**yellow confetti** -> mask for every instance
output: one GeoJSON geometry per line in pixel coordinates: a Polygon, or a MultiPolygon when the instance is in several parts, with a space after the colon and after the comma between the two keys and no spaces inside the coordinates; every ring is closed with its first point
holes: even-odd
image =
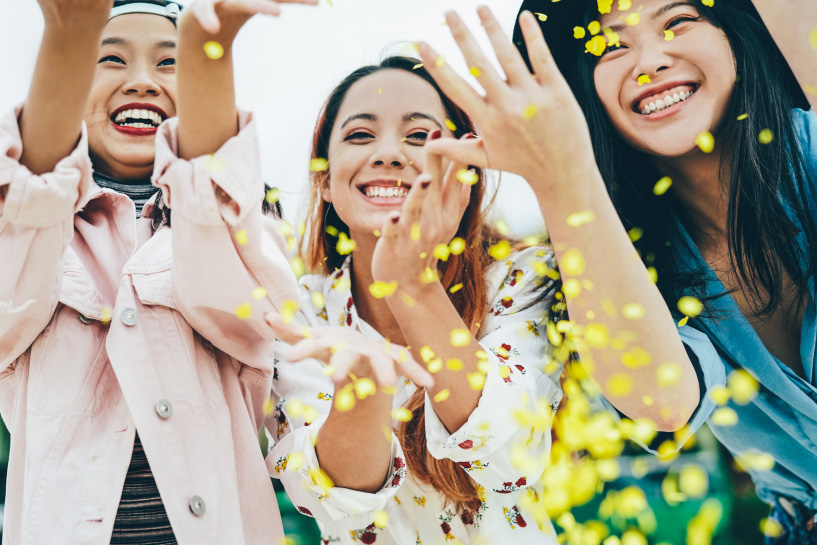
{"type": "Polygon", "coordinates": [[[770,471],[775,466],[775,459],[771,454],[755,451],[747,451],[735,457],[736,462],[742,469],[747,470],[751,469],[759,471],[770,471]]]}
{"type": "Polygon", "coordinates": [[[695,318],[703,311],[703,303],[694,297],[689,296],[685,296],[680,298],[677,304],[677,308],[686,316],[695,318]]]}
{"type": "Polygon", "coordinates": [[[747,114],[749,113],[746,113],[739,115],[737,118],[738,121],[741,121],[747,119],[749,115],[747,114]]]}
{"type": "Polygon", "coordinates": [[[634,369],[648,365],[651,363],[651,356],[644,348],[634,347],[621,354],[621,360],[622,364],[629,368],[634,369]]]}
{"type": "Polygon", "coordinates": [[[317,172],[326,171],[328,168],[328,160],[324,158],[314,158],[310,160],[309,166],[309,170],[313,172],[317,172]]]}
{"type": "Polygon", "coordinates": [[[486,381],[486,376],[481,373],[468,373],[467,377],[470,387],[475,390],[482,390],[486,381]]]}
{"type": "Polygon", "coordinates": [[[325,298],[321,292],[315,291],[311,294],[311,299],[312,303],[316,309],[323,309],[326,303],[325,298]]]}
{"type": "Polygon", "coordinates": [[[467,346],[471,341],[471,336],[470,332],[466,329],[458,328],[460,329],[453,329],[450,333],[450,344],[455,347],[460,347],[467,346]]]}
{"type": "Polygon", "coordinates": [[[439,244],[434,248],[433,253],[434,257],[438,259],[443,261],[447,261],[450,254],[450,249],[447,245],[443,244],[439,244]]]}
{"type": "Polygon", "coordinates": [[[421,226],[419,222],[416,222],[412,224],[410,231],[410,237],[412,241],[419,241],[421,234],[421,226]]]}
{"type": "Polygon", "coordinates": [[[733,401],[740,405],[745,405],[751,402],[757,396],[759,389],[759,383],[749,372],[743,369],[738,369],[730,373],[727,380],[727,387],[733,401]]]}
{"type": "Polygon", "coordinates": [[[469,72],[472,76],[477,78],[481,76],[481,71],[478,67],[474,66],[469,69],[469,72]]]}
{"type": "Polygon", "coordinates": [[[575,299],[580,295],[582,290],[581,285],[579,281],[575,279],[567,279],[563,284],[562,290],[565,296],[571,299],[575,299]]]}
{"type": "Polygon", "coordinates": [[[413,417],[412,411],[404,407],[399,407],[399,408],[392,410],[392,418],[400,422],[409,422],[413,417]]]}
{"type": "Polygon", "coordinates": [[[547,21],[547,15],[543,13],[537,12],[535,12],[536,17],[537,15],[538,20],[543,22],[546,21],[547,21]]]}
{"type": "Polygon", "coordinates": [[[445,123],[446,127],[453,132],[457,131],[457,127],[450,119],[446,118],[445,123]]]}
{"type": "Polygon", "coordinates": [[[449,245],[450,250],[453,255],[459,255],[465,250],[466,244],[464,239],[460,237],[455,237],[449,245]]]}
{"type": "Polygon", "coordinates": [[[352,409],[355,405],[355,397],[351,389],[345,387],[335,395],[335,405],[339,411],[344,412],[352,409]]]}
{"type": "Polygon", "coordinates": [[[730,398],[729,388],[719,385],[718,385],[709,390],[709,396],[717,405],[722,406],[726,404],[730,398]]]}
{"type": "Polygon", "coordinates": [[[696,145],[705,153],[710,153],[714,148],[714,138],[712,134],[708,131],[704,131],[698,135],[695,141],[696,145]]]}
{"type": "Polygon", "coordinates": [[[779,538],[783,533],[783,529],[780,523],[776,520],[772,518],[765,518],[760,521],[760,529],[763,534],[768,537],[773,538],[779,538]]]}
{"type": "Polygon", "coordinates": [[[596,56],[601,56],[607,48],[607,43],[603,36],[595,36],[585,43],[586,51],[596,56]]]}
{"type": "Polygon", "coordinates": [[[354,381],[355,389],[355,393],[359,399],[364,399],[372,395],[376,394],[377,388],[375,384],[371,379],[367,378],[362,378],[354,381]]]}
{"type": "Polygon", "coordinates": [[[651,81],[648,75],[646,74],[641,74],[638,78],[637,82],[639,86],[650,83],[651,81]]]}
{"type": "Polygon", "coordinates": [[[218,42],[214,41],[207,41],[203,47],[205,53],[207,57],[213,60],[217,60],[223,57],[224,53],[224,49],[222,45],[218,42]]]}
{"type": "Polygon", "coordinates": [[[438,403],[442,402],[448,399],[450,395],[450,391],[447,389],[443,389],[435,395],[434,394],[433,400],[438,403]]]}
{"type": "Polygon", "coordinates": [[[630,376],[623,374],[617,374],[610,378],[607,382],[606,388],[607,392],[610,396],[617,397],[625,396],[631,392],[633,387],[633,382],[630,376]]]}
{"type": "Polygon", "coordinates": [[[378,88],[378,94],[381,95],[382,95],[382,87],[380,88],[378,88]]]}
{"type": "Polygon", "coordinates": [[[375,513],[374,524],[377,528],[384,529],[387,525],[389,520],[389,516],[387,512],[380,510],[375,513]]]}
{"type": "Polygon", "coordinates": [[[416,70],[423,67],[423,63],[417,63],[419,64],[415,64],[412,68],[412,70],[416,70]]]}
{"type": "Polygon", "coordinates": [[[632,528],[627,530],[622,534],[621,541],[621,545],[647,545],[648,543],[647,538],[637,529],[632,528]]]}
{"type": "Polygon", "coordinates": [[[722,407],[714,411],[711,417],[713,423],[719,426],[730,426],[735,425],[738,421],[738,415],[734,410],[728,407],[722,407]]]}
{"type": "Polygon", "coordinates": [[[336,247],[337,252],[341,255],[347,255],[353,252],[356,246],[356,242],[351,239],[348,236],[345,232],[340,232],[338,235],[338,241],[336,247]]]}
{"type": "Polygon", "coordinates": [[[226,168],[226,164],[223,159],[213,154],[208,156],[207,168],[208,172],[223,172],[226,168]]]}
{"type": "Polygon", "coordinates": [[[646,314],[646,310],[644,306],[640,304],[636,303],[627,303],[622,308],[622,315],[626,318],[632,320],[637,320],[643,318],[646,314]]]}
{"type": "Polygon", "coordinates": [[[502,219],[498,219],[495,223],[496,228],[499,233],[505,236],[510,236],[510,229],[507,223],[502,219]]]}
{"type": "Polygon", "coordinates": [[[290,260],[290,265],[293,271],[298,278],[305,274],[305,266],[301,257],[295,256],[290,260]]]}
{"type": "Polygon", "coordinates": [[[443,369],[443,360],[438,357],[430,360],[427,364],[427,368],[430,373],[436,373],[443,369]]]}
{"type": "Polygon", "coordinates": [[[245,320],[251,316],[252,312],[252,308],[250,304],[245,302],[237,307],[235,311],[235,315],[240,319],[245,320]]]}
{"type": "Polygon", "coordinates": [[[477,173],[472,169],[460,169],[457,173],[457,178],[460,183],[467,185],[476,185],[479,181],[479,177],[477,173]]]}
{"type": "Polygon", "coordinates": [[[458,283],[450,288],[449,291],[451,294],[455,293],[461,289],[462,289],[463,285],[462,283],[458,283]]]}
{"type": "Polygon", "coordinates": [[[672,41],[674,39],[675,35],[673,31],[668,29],[664,31],[664,40],[668,41],[672,41]]]}
{"type": "Polygon", "coordinates": [[[643,229],[642,229],[638,227],[634,227],[628,231],[628,236],[632,242],[635,242],[641,239],[643,235],[643,229]]]}
{"type": "Polygon", "coordinates": [[[613,0],[597,0],[597,5],[599,13],[602,14],[610,13],[612,8],[613,0]]]}
{"type": "Polygon", "coordinates": [[[563,273],[568,275],[575,276],[583,274],[585,270],[586,264],[584,257],[578,249],[570,249],[564,253],[560,262],[560,266],[563,273]]]}
{"type": "Polygon", "coordinates": [[[452,358],[447,360],[445,364],[447,368],[453,371],[458,371],[462,370],[464,364],[461,359],[456,358],[452,358]]]}
{"type": "Polygon", "coordinates": [[[267,290],[263,287],[258,287],[253,290],[252,295],[253,299],[260,300],[267,296],[267,290]]]}
{"type": "Polygon", "coordinates": [[[430,362],[436,355],[433,349],[426,345],[426,346],[421,347],[420,351],[420,355],[423,361],[426,363],[430,362]]]}
{"type": "Polygon", "coordinates": [[[665,176],[658,181],[653,188],[653,193],[658,196],[665,194],[672,185],[672,181],[670,177],[665,176]]]}
{"type": "Polygon", "coordinates": [[[682,327],[686,325],[687,324],[689,320],[689,316],[686,316],[680,320],[679,321],[677,325],[679,326],[677,327],[682,327]]]}
{"type": "Polygon", "coordinates": [[[268,204],[273,204],[279,201],[280,192],[278,188],[271,188],[266,192],[265,199],[268,204]]]}
{"type": "Polygon", "coordinates": [[[635,12],[628,14],[625,18],[626,23],[631,26],[634,26],[640,23],[641,18],[640,13],[636,12],[635,12]]]}
{"type": "Polygon", "coordinates": [[[501,260],[507,258],[511,253],[511,246],[508,240],[503,240],[489,247],[488,252],[489,255],[496,260],[501,260]]]}
{"type": "Polygon", "coordinates": [[[810,45],[813,50],[817,51],[817,29],[813,29],[810,33],[809,36],[810,45]]]}
{"type": "Polygon", "coordinates": [[[632,4],[631,0],[619,0],[618,3],[618,10],[621,11],[626,11],[632,8],[632,4]]]}
{"type": "Polygon", "coordinates": [[[772,142],[773,138],[773,132],[769,129],[763,129],[759,134],[758,139],[761,144],[768,144],[772,142]]]}
{"type": "Polygon", "coordinates": [[[437,67],[442,67],[444,64],[445,66],[445,60],[442,56],[438,56],[435,62],[435,63],[437,67]]]}
{"type": "Polygon", "coordinates": [[[709,485],[707,473],[699,465],[687,465],[679,472],[679,488],[681,492],[692,498],[698,498],[704,496],[708,490],[709,485]]]}
{"type": "Polygon", "coordinates": [[[584,332],[584,339],[591,347],[598,348],[605,348],[609,342],[609,331],[605,325],[598,323],[590,323],[586,325],[584,332]]]}
{"type": "Polygon", "coordinates": [[[579,227],[595,220],[595,212],[589,211],[582,211],[573,213],[569,215],[566,221],[569,226],[575,227],[579,227]]]}
{"type": "Polygon", "coordinates": [[[660,387],[667,387],[679,385],[682,374],[682,369],[678,364],[672,363],[662,363],[657,367],[656,371],[658,383],[660,387]]]}
{"type": "Polygon", "coordinates": [[[246,230],[242,229],[243,230],[239,230],[236,234],[236,240],[239,245],[246,245],[248,242],[248,236],[246,230]]]}
{"type": "Polygon", "coordinates": [[[289,324],[294,320],[295,314],[299,309],[299,305],[297,301],[293,300],[288,300],[283,303],[280,311],[282,319],[285,323],[289,324]]]}
{"type": "Polygon", "coordinates": [[[535,104],[528,104],[523,111],[522,115],[524,120],[530,120],[534,118],[539,111],[539,107],[535,104]]]}
{"type": "Polygon", "coordinates": [[[338,230],[335,226],[330,225],[326,227],[326,233],[330,235],[331,236],[337,236],[338,234],[338,230]]]}
{"type": "Polygon", "coordinates": [[[584,28],[580,26],[576,26],[573,30],[573,35],[575,39],[582,39],[586,36],[586,32],[584,28]]]}
{"type": "Polygon", "coordinates": [[[702,0],[702,4],[709,7],[713,7],[714,3],[714,0],[702,0]]]}
{"type": "Polygon", "coordinates": [[[396,291],[397,287],[397,282],[391,281],[393,282],[374,281],[369,287],[370,292],[375,298],[380,299],[390,296],[396,291]]]}

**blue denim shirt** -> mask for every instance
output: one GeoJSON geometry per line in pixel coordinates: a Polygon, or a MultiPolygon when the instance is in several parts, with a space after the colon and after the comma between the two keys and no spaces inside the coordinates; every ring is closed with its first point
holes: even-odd
{"type": "MultiPolygon", "coordinates": [[[[815,306],[815,278],[809,280],[809,297],[803,318],[800,353],[804,370],[804,378],[799,377],[768,351],[730,295],[719,298],[712,303],[715,318],[697,318],[678,330],[688,350],[696,357],[704,376],[721,376],[739,368],[744,368],[754,375],[761,384],[759,394],[747,405],[739,405],[730,400],[728,404],[738,415],[738,423],[730,426],[716,424],[709,419],[708,423],[719,440],[735,455],[750,452],[771,454],[776,461],[771,470],[749,470],[761,499],[770,503],[780,495],[796,500],[811,510],[817,510],[817,369],[815,365],[815,345],[817,341],[817,314],[815,306]]],[[[817,129],[817,116],[814,111],[794,110],[794,117],[796,130],[810,178],[807,182],[808,210],[812,218],[817,218],[817,129]]],[[[713,295],[727,291],[706,264],[683,226],[678,222],[676,237],[672,242],[681,268],[704,268],[708,271],[707,292],[713,295]]],[[[715,407],[707,402],[700,407],[691,424],[695,429],[704,417],[710,417],[715,407]]]]}

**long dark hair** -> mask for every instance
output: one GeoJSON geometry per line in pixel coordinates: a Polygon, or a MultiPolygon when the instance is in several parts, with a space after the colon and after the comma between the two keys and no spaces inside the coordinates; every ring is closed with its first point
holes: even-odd
{"type": "MultiPolygon", "coordinates": [[[[806,171],[793,125],[792,75],[783,57],[755,9],[748,0],[716,1],[713,7],[696,6],[703,18],[724,32],[731,46],[739,76],[717,138],[723,147],[720,163],[721,182],[728,193],[727,234],[730,262],[736,272],[740,288],[756,317],[767,316],[780,307],[786,288],[783,273],[787,274],[796,290],[798,306],[807,299],[808,280],[817,270],[817,236],[814,223],[806,211],[806,178],[814,174],[806,171]],[[760,144],[758,136],[763,129],[772,130],[773,140],[768,144],[760,144]],[[806,245],[797,243],[798,233],[805,237],[806,245]],[[736,120],[742,113],[749,113],[748,119],[736,120]]],[[[593,75],[597,56],[578,53],[576,76],[570,84],[585,114],[591,133],[596,159],[612,200],[626,228],[640,228],[644,235],[635,244],[646,264],[657,268],[659,289],[670,307],[674,308],[680,294],[689,293],[708,303],[713,299],[705,294],[706,270],[679,271],[673,262],[672,251],[668,246],[673,223],[666,211],[671,202],[669,195],[655,196],[652,190],[661,175],[645,155],[631,148],[615,131],[597,97],[593,75]]],[[[586,22],[593,19],[596,2],[590,2],[586,22]]]]}
{"type": "MultiPolygon", "coordinates": [[[[438,263],[442,284],[446,289],[453,305],[472,332],[476,335],[488,309],[486,271],[492,261],[487,251],[488,247],[498,241],[498,235],[486,224],[482,208],[482,202],[485,190],[484,171],[476,169],[479,181],[472,186],[469,204],[463,215],[456,235],[466,241],[465,250],[459,255],[451,255],[447,261],[438,263]],[[459,282],[463,287],[452,294],[448,289],[459,282]]],[[[404,405],[414,414],[412,420],[400,424],[395,431],[406,454],[406,462],[414,478],[431,486],[453,502],[459,511],[478,510],[480,502],[476,487],[465,471],[451,460],[434,458],[427,450],[424,419],[425,391],[420,388],[404,405]]],[[[455,138],[476,130],[473,123],[464,112],[448,99],[418,59],[392,55],[376,65],[364,66],[349,74],[331,93],[321,112],[314,131],[311,155],[312,159],[327,159],[330,136],[340,108],[347,93],[354,84],[367,76],[385,70],[403,70],[423,79],[433,87],[441,99],[446,115],[456,125],[455,138]]],[[[321,191],[329,182],[330,163],[327,170],[311,172],[312,191],[307,220],[308,233],[301,241],[301,254],[309,270],[329,274],[341,267],[346,257],[336,250],[336,239],[339,233],[349,234],[348,226],[341,220],[332,204],[322,199],[321,191]]]]}

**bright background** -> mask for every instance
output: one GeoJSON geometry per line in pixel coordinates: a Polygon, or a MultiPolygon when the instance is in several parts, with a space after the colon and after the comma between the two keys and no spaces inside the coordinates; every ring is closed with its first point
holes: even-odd
{"type": "MultiPolygon", "coordinates": [[[[350,72],[362,65],[374,63],[387,54],[414,53],[410,42],[426,40],[462,74],[467,74],[467,68],[444,22],[444,11],[454,9],[462,15],[486,52],[491,50],[474,10],[480,4],[489,5],[510,36],[521,0],[414,0],[410,2],[395,0],[322,0],[317,8],[286,4],[279,19],[257,17],[249,22],[238,38],[235,48],[238,105],[255,112],[259,127],[265,180],[271,185],[279,187],[286,216],[291,220],[301,221],[308,192],[308,161],[313,128],[322,104],[336,84],[350,72]]],[[[3,77],[0,86],[0,111],[5,111],[26,97],[43,28],[42,16],[35,0],[3,0],[0,4],[0,47],[3,77]]],[[[494,209],[495,217],[505,219],[514,234],[524,235],[542,226],[542,220],[533,193],[522,178],[502,174],[494,209]]]]}

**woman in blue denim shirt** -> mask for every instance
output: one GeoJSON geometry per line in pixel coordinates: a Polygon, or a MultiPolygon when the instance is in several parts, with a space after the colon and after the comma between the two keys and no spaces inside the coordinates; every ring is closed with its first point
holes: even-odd
{"type": "MultiPolygon", "coordinates": [[[[548,170],[578,170],[575,164],[587,160],[585,141],[591,141],[596,165],[625,229],[643,233],[635,244],[645,264],[655,268],[657,284],[667,306],[675,312],[680,298],[689,295],[703,302],[703,311],[677,330],[707,390],[728,375],[732,381],[758,382],[758,395],[728,399],[716,396],[721,407],[712,406],[705,395],[689,426],[695,430],[706,417],[716,435],[736,456],[754,460],[774,460],[774,464],[748,464],[760,497],[774,506],[772,516],[783,528],[767,541],[774,544],[817,543],[817,397],[815,279],[817,268],[817,117],[812,109],[817,99],[817,57],[808,45],[817,26],[817,10],[809,0],[641,0],[637,1],[525,0],[520,18],[514,40],[534,73],[531,77],[509,44],[494,32],[495,21],[483,10],[480,14],[508,81],[493,81],[481,52],[458,20],[449,19],[449,27],[487,95],[475,101],[461,79],[425,45],[419,47],[425,63],[449,96],[461,103],[482,128],[484,138],[478,143],[435,142],[436,151],[466,163],[518,171],[502,142],[540,142],[539,154],[547,154],[548,131],[576,144],[563,161],[550,153],[548,170]],[[565,123],[564,111],[576,107],[582,107],[573,124],[565,123]],[[565,98],[572,91],[577,100],[565,98]]],[[[553,201],[564,201],[565,185],[551,188],[553,201]]],[[[552,224],[549,211],[542,208],[550,230],[563,227],[552,224]]],[[[532,160],[520,153],[516,164],[532,160]]]]}

